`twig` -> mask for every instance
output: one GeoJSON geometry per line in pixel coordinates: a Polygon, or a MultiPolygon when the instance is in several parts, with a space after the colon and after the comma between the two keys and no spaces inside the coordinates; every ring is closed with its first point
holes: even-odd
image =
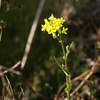
{"type": "Polygon", "coordinates": [[[25,95],[23,88],[20,86],[22,96],[24,97],[25,95]]]}
{"type": "Polygon", "coordinates": [[[18,99],[20,99],[21,95],[24,97],[25,97],[25,94],[23,89],[20,85],[20,90],[21,90],[18,96],[18,99]]]}
{"type": "MultiPolygon", "coordinates": [[[[93,73],[93,71],[91,71],[84,79],[79,85],[70,95],[73,96],[82,86],[86,81],[93,73]]],[[[94,67],[93,66],[93,68],[94,68],[94,67]]]]}
{"type": "Polygon", "coordinates": [[[22,61],[21,69],[23,69],[26,63],[28,56],[28,55],[30,51],[31,46],[33,39],[37,26],[40,16],[41,13],[45,2],[45,0],[41,0],[40,4],[38,9],[33,23],[30,31],[26,45],[25,51],[23,56],[22,61]]]}
{"type": "Polygon", "coordinates": [[[8,83],[8,85],[10,89],[13,99],[14,100],[15,100],[14,93],[11,85],[9,80],[7,76],[6,75],[6,79],[8,83]]]}
{"type": "MultiPolygon", "coordinates": [[[[3,96],[6,96],[5,95],[5,89],[11,98],[12,98],[12,95],[10,90],[9,87],[6,82],[5,77],[1,69],[3,68],[0,67],[1,76],[1,80],[3,85],[4,90],[3,93],[4,91],[3,96]]],[[[3,98],[4,98],[5,97],[3,97],[3,98]]]]}
{"type": "Polygon", "coordinates": [[[39,94],[34,90],[23,76],[21,73],[21,72],[13,70],[12,68],[12,70],[2,66],[2,70],[3,69],[7,70],[2,73],[0,73],[0,76],[2,76],[2,74],[7,74],[9,72],[14,74],[20,76],[20,77],[27,88],[34,94],[38,97],[43,98],[43,100],[51,100],[51,98],[49,98],[40,94],[39,94]]]}
{"type": "MultiPolygon", "coordinates": [[[[99,67],[100,66],[98,66],[100,62],[100,58],[98,58],[98,59],[92,68],[90,72],[83,80],[76,88],[70,95],[73,96],[82,86],[84,84],[89,77],[90,79],[90,76],[94,73],[95,69],[95,67],[99,67]]],[[[96,68],[96,69],[97,69],[98,68],[96,68]]]]}
{"type": "MultiPolygon", "coordinates": [[[[6,70],[4,71],[3,74],[6,74],[12,70],[13,70],[21,66],[21,61],[20,61],[15,64],[15,65],[8,69],[5,67],[0,65],[1,68],[4,69],[6,70]]],[[[0,75],[1,77],[2,73],[0,73],[0,75]]]]}

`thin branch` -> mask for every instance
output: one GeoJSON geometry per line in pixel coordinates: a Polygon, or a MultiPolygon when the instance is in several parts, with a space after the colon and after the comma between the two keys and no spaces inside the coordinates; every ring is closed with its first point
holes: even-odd
{"type": "Polygon", "coordinates": [[[96,71],[98,66],[99,68],[100,66],[100,58],[98,58],[98,59],[94,65],[91,69],[90,73],[86,76],[83,80],[76,88],[70,95],[73,96],[84,84],[91,76],[94,72],[96,67],[96,71]]]}
{"type": "Polygon", "coordinates": [[[33,39],[33,38],[35,34],[35,33],[38,23],[40,16],[41,13],[45,2],[45,0],[41,0],[40,4],[38,9],[33,23],[30,31],[26,45],[25,51],[23,56],[22,61],[21,69],[23,69],[26,63],[28,56],[28,55],[30,51],[31,46],[33,39]]]}
{"type": "Polygon", "coordinates": [[[10,82],[7,76],[6,75],[6,79],[8,83],[8,85],[10,89],[13,99],[14,100],[15,100],[14,93],[10,82]]]}
{"type": "MultiPolygon", "coordinates": [[[[12,70],[13,70],[21,66],[21,61],[20,61],[15,64],[15,65],[8,69],[5,67],[0,65],[1,68],[4,69],[6,70],[4,71],[3,74],[6,74],[12,70]]],[[[2,73],[0,73],[0,75],[1,77],[2,73]]]]}
{"type": "Polygon", "coordinates": [[[3,85],[4,91],[4,97],[5,95],[5,90],[6,90],[8,94],[12,99],[12,94],[9,88],[9,87],[6,82],[4,74],[1,69],[3,68],[0,67],[1,79],[3,85]]]}
{"type": "MultiPolygon", "coordinates": [[[[73,96],[83,85],[86,81],[87,80],[89,79],[87,78],[91,78],[90,77],[93,73],[93,69],[84,79],[77,87],[70,95],[73,96]]],[[[94,67],[93,66],[93,68],[94,68],[94,67]]]]}
{"type": "Polygon", "coordinates": [[[23,88],[20,86],[22,96],[24,97],[25,95],[23,88]]]}
{"type": "Polygon", "coordinates": [[[20,76],[20,77],[27,88],[34,94],[38,97],[41,98],[43,98],[43,100],[51,100],[51,98],[49,98],[40,94],[35,91],[27,81],[23,76],[21,73],[21,72],[13,70],[12,68],[12,70],[2,66],[2,70],[3,69],[7,70],[2,73],[0,73],[0,76],[2,76],[2,74],[7,74],[9,72],[14,74],[20,76]]]}

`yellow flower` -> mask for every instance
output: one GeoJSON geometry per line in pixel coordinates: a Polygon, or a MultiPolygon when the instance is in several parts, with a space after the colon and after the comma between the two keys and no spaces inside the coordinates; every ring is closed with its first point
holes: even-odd
{"type": "Polygon", "coordinates": [[[52,13],[51,15],[48,19],[52,21],[56,20],[56,19],[52,13]]]}
{"type": "Polygon", "coordinates": [[[62,17],[58,19],[60,20],[59,21],[63,24],[65,21],[62,17]]]}
{"type": "MultiPolygon", "coordinates": [[[[49,33],[47,34],[52,34],[53,38],[57,38],[57,31],[62,28],[63,24],[65,21],[62,17],[60,18],[53,17],[55,16],[52,14],[51,15],[48,19],[44,19],[45,24],[40,26],[42,26],[41,32],[42,31],[47,31],[49,33]]],[[[63,28],[62,33],[66,34],[66,30],[69,30],[67,28],[63,28]]]]}
{"type": "Polygon", "coordinates": [[[62,33],[67,34],[67,32],[65,32],[69,29],[68,28],[64,28],[63,26],[62,33]]]}

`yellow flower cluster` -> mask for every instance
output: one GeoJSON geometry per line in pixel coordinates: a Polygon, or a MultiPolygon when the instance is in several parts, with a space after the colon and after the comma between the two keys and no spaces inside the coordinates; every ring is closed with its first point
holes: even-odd
{"type": "Polygon", "coordinates": [[[48,19],[44,19],[45,24],[40,26],[42,26],[42,30],[41,28],[42,31],[46,31],[49,33],[47,34],[52,34],[53,38],[57,38],[57,33],[56,32],[60,30],[61,30],[61,33],[66,34],[68,34],[65,32],[69,29],[68,28],[64,28],[62,24],[66,21],[61,17],[62,18],[58,18],[54,17],[53,13],[48,19]],[[61,29],[62,27],[62,31],[61,29]]]}

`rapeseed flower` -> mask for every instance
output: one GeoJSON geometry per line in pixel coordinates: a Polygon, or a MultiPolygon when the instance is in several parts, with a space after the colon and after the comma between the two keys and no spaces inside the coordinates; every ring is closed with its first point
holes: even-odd
{"type": "Polygon", "coordinates": [[[69,29],[68,28],[64,28],[64,26],[62,29],[62,33],[67,34],[67,32],[65,32],[69,29]]]}
{"type": "MultiPolygon", "coordinates": [[[[56,18],[56,17],[55,18],[53,14],[51,14],[51,16],[48,19],[44,19],[45,24],[40,26],[42,26],[42,29],[41,29],[42,31],[47,31],[48,32],[48,34],[52,34],[52,36],[53,38],[57,38],[58,35],[59,34],[59,30],[61,30],[60,32],[62,32],[63,34],[68,34],[66,32],[68,30],[68,28],[65,28],[63,27],[63,24],[65,21],[62,17],[61,18],[56,18]],[[63,28],[62,28],[63,27],[63,28]],[[62,29],[62,30],[61,29],[62,29]],[[58,33],[57,32],[58,32],[58,33]]],[[[61,34],[61,33],[60,33],[61,34]]]]}

